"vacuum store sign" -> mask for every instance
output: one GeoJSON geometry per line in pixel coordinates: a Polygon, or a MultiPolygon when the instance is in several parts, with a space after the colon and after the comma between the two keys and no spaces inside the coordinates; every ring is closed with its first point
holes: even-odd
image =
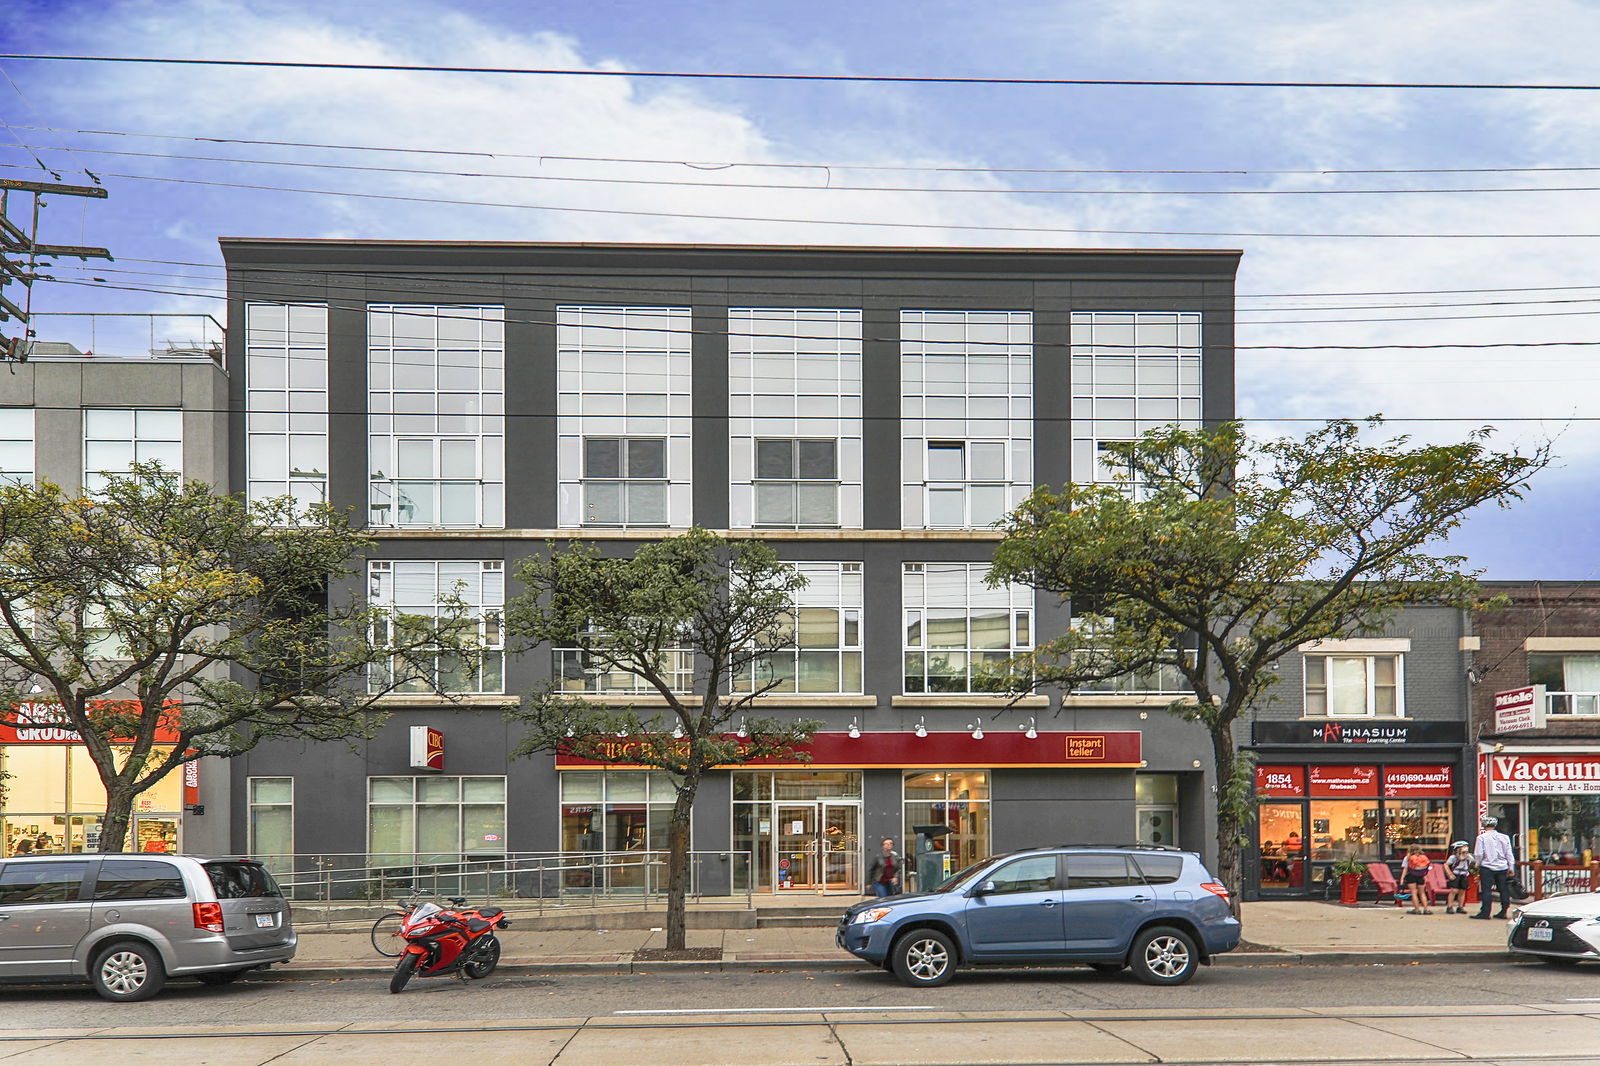
{"type": "Polygon", "coordinates": [[[1584,754],[1492,754],[1488,760],[1490,794],[1587,794],[1600,793],[1600,755],[1584,754]]]}

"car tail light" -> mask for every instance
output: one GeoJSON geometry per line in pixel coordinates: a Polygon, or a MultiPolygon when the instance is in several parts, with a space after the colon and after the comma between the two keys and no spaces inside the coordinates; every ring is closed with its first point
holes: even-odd
{"type": "Polygon", "coordinates": [[[193,923],[195,928],[221,933],[224,929],[222,908],[220,903],[214,902],[199,903],[193,903],[193,923]]]}
{"type": "Polygon", "coordinates": [[[1206,882],[1199,884],[1201,888],[1212,893],[1225,900],[1230,897],[1229,889],[1224,884],[1217,882],[1206,882]]]}

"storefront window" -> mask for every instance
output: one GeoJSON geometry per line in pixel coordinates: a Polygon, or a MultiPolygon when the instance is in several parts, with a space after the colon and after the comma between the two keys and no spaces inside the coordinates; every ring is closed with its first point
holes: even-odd
{"type": "Polygon", "coordinates": [[[750,857],[733,871],[734,889],[858,892],[861,887],[861,852],[860,829],[862,774],[851,771],[734,772],[733,776],[732,847],[750,857]]]}
{"type": "Polygon", "coordinates": [[[1531,796],[1528,801],[1528,825],[1526,850],[1529,858],[1553,864],[1570,865],[1590,863],[1600,848],[1600,795],[1557,795],[1553,796],[1531,796]]]}
{"type": "MultiPolygon", "coordinates": [[[[644,852],[665,852],[672,808],[677,794],[669,775],[662,772],[609,770],[605,771],[573,771],[561,773],[562,851],[570,853],[608,853],[589,863],[567,866],[563,886],[572,889],[603,887],[613,889],[644,889],[647,875],[659,879],[660,870],[646,870],[644,852]],[[638,852],[638,857],[621,853],[638,852]]],[[[657,855],[655,865],[663,861],[657,855]]]]}
{"type": "Polygon", "coordinates": [[[249,809],[248,842],[249,853],[253,856],[266,859],[274,869],[292,869],[292,861],[287,861],[293,850],[293,777],[255,777],[248,780],[249,809]],[[272,861],[280,858],[285,861],[272,861]]]}
{"type": "Polygon", "coordinates": [[[446,864],[486,859],[505,852],[505,777],[369,777],[369,857],[373,866],[400,866],[416,864],[446,864]]]}
{"type": "Polygon", "coordinates": [[[989,772],[985,770],[938,770],[909,772],[904,776],[904,836],[901,852],[909,857],[916,854],[917,839],[913,827],[919,825],[949,825],[951,833],[933,842],[933,849],[945,853],[947,872],[953,872],[989,855],[991,838],[989,772]]]}
{"type": "MultiPolygon", "coordinates": [[[[0,847],[6,855],[40,852],[93,851],[100,847],[100,814],[106,806],[106,790],[90,755],[82,745],[12,744],[0,748],[0,769],[8,774],[4,807],[0,809],[0,847]]],[[[182,773],[176,770],[134,798],[128,850],[176,852],[182,804],[182,773]]],[[[165,753],[158,750],[151,758],[163,757],[165,753]]],[[[120,758],[126,749],[116,749],[120,758]]]]}

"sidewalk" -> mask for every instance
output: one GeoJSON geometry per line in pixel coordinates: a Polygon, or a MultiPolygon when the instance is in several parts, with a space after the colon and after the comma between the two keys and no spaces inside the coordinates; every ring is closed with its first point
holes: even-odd
{"type": "MultiPolygon", "coordinates": [[[[1217,965],[1359,964],[1501,960],[1507,958],[1503,921],[1476,921],[1438,909],[1430,916],[1413,915],[1391,905],[1346,907],[1323,902],[1275,901],[1243,904],[1244,938],[1249,947],[1218,958],[1217,965]]],[[[514,926],[500,934],[503,947],[501,968],[511,973],[586,970],[605,972],[658,972],[674,969],[854,969],[867,965],[833,945],[834,928],[817,926],[740,929],[688,929],[687,946],[719,953],[717,957],[694,961],[635,961],[635,952],[666,947],[661,929],[517,929],[517,908],[507,911],[514,926]]],[[[285,977],[320,978],[365,974],[392,968],[393,962],[374,953],[368,934],[369,922],[302,927],[296,961],[272,972],[285,977]]],[[[836,907],[841,914],[850,900],[839,899],[836,907]]]]}

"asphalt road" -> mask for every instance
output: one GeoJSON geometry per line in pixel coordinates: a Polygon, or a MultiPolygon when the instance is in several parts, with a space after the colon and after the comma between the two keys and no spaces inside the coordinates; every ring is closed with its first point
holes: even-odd
{"type": "Polygon", "coordinates": [[[154,1000],[133,1004],[107,1004],[85,986],[0,986],[0,1032],[46,1027],[337,1024],[423,1020],[647,1017],[636,1012],[809,1010],[848,1008],[917,1008],[938,1011],[1210,1010],[1229,1008],[1335,1008],[1379,1004],[1389,1008],[1544,1003],[1600,1006],[1600,966],[1559,969],[1533,961],[1486,964],[1208,967],[1185,986],[1161,989],[1141,985],[1127,974],[1105,977],[1086,969],[964,971],[946,987],[928,990],[904,988],[882,971],[760,971],[498,976],[465,985],[455,978],[415,980],[401,995],[391,995],[379,977],[326,980],[251,978],[218,989],[176,979],[154,1000]]]}

